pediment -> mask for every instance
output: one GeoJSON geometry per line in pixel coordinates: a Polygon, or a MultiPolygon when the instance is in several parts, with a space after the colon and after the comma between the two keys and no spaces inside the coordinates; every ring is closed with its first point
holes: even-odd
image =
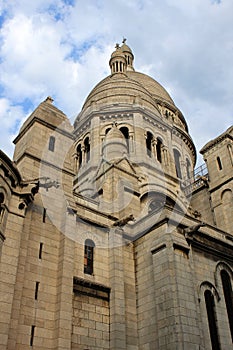
{"type": "Polygon", "coordinates": [[[137,177],[136,171],[130,161],[125,157],[122,158],[117,160],[113,162],[110,162],[105,159],[102,159],[100,164],[97,170],[95,178],[96,179],[100,178],[102,175],[107,174],[110,170],[114,168],[126,173],[134,176],[137,177]]]}

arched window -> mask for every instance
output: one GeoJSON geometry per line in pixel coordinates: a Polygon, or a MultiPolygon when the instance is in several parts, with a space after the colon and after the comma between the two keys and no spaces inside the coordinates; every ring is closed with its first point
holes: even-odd
{"type": "Polygon", "coordinates": [[[229,144],[227,146],[230,158],[231,162],[232,166],[233,164],[233,157],[232,146],[233,145],[229,144]]]}
{"type": "Polygon", "coordinates": [[[84,141],[85,153],[86,158],[86,162],[89,162],[90,158],[90,144],[89,137],[86,137],[84,141]]]}
{"type": "Polygon", "coordinates": [[[119,130],[121,131],[125,138],[126,139],[128,152],[129,152],[129,131],[127,127],[121,127],[119,130]]]}
{"type": "Polygon", "coordinates": [[[107,133],[112,129],[110,127],[105,130],[105,135],[109,134],[107,133]]]}
{"type": "Polygon", "coordinates": [[[230,207],[233,202],[233,194],[230,188],[228,188],[224,190],[221,195],[222,203],[225,205],[229,205],[230,205],[230,207]]]}
{"type": "Polygon", "coordinates": [[[228,317],[231,334],[232,341],[233,343],[233,295],[231,282],[230,277],[227,271],[223,270],[221,270],[221,274],[220,272],[221,277],[224,295],[225,301],[228,317]]]}
{"type": "Polygon", "coordinates": [[[176,174],[178,178],[182,179],[182,176],[180,162],[180,156],[181,158],[179,151],[175,149],[173,150],[174,154],[175,164],[176,170],[176,174]]]}
{"type": "Polygon", "coordinates": [[[147,131],[146,137],[146,141],[147,155],[150,157],[152,157],[152,145],[153,137],[152,133],[148,132],[147,131]]]}
{"type": "Polygon", "coordinates": [[[217,157],[217,162],[219,170],[222,170],[222,165],[220,157],[217,157]]]}
{"type": "Polygon", "coordinates": [[[159,138],[157,138],[156,149],[157,160],[161,163],[162,163],[162,140],[159,138]]]}
{"type": "Polygon", "coordinates": [[[206,307],[208,321],[210,336],[212,348],[214,350],[220,350],[220,346],[218,334],[217,323],[216,317],[215,304],[214,297],[210,290],[206,290],[204,293],[204,295],[206,307]]]}
{"type": "Polygon", "coordinates": [[[166,196],[164,194],[160,193],[156,193],[155,196],[154,194],[152,200],[151,200],[148,208],[148,212],[154,211],[164,208],[164,206],[166,203],[166,196]]]}
{"type": "Polygon", "coordinates": [[[55,146],[55,137],[54,136],[50,136],[49,143],[49,150],[53,152],[54,152],[55,146]]]}
{"type": "Polygon", "coordinates": [[[94,250],[95,244],[92,240],[88,239],[85,240],[84,253],[84,273],[92,275],[93,274],[94,256],[94,250]]]}
{"type": "Polygon", "coordinates": [[[77,154],[78,166],[80,167],[82,164],[82,153],[81,144],[79,144],[77,148],[77,154]]]}
{"type": "Polygon", "coordinates": [[[187,178],[190,179],[191,177],[191,173],[190,169],[191,165],[189,160],[190,159],[186,158],[186,168],[187,178]]]}
{"type": "Polygon", "coordinates": [[[1,220],[1,215],[3,211],[4,207],[3,209],[3,206],[5,199],[4,195],[1,191],[0,194],[0,218],[1,220]]]}

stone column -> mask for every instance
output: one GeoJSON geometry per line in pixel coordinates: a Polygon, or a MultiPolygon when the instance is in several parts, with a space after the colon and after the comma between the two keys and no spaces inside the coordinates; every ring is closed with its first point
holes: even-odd
{"type": "Polygon", "coordinates": [[[154,139],[152,141],[152,151],[151,149],[152,155],[153,155],[156,160],[157,158],[157,154],[156,149],[157,141],[158,140],[154,139]]]}
{"type": "Polygon", "coordinates": [[[162,154],[162,163],[166,164],[165,165],[166,167],[169,163],[169,159],[168,150],[167,146],[163,145],[162,146],[162,150],[161,148],[162,154]]]}
{"type": "Polygon", "coordinates": [[[110,300],[110,349],[125,350],[127,349],[126,338],[126,329],[125,306],[124,277],[123,254],[123,241],[122,236],[123,230],[119,228],[111,228],[109,235],[109,263],[110,285],[111,289],[110,300]]]}
{"type": "Polygon", "coordinates": [[[134,150],[133,134],[131,131],[129,134],[129,152],[133,152],[134,150]]]}
{"type": "MultiPolygon", "coordinates": [[[[1,324],[0,329],[0,349],[3,350],[7,349],[12,350],[16,348],[17,329],[20,315],[19,304],[21,300],[23,281],[22,277],[24,270],[23,264],[25,259],[26,249],[22,245],[22,236],[24,220],[24,216],[20,214],[20,210],[12,207],[12,212],[9,212],[5,229],[5,233],[6,237],[1,237],[6,239],[2,242],[1,241],[2,247],[0,269],[1,286],[0,291],[0,303],[1,313],[0,320],[1,324]],[[22,264],[19,273],[18,270],[19,262],[22,264]],[[19,274],[23,270],[22,275],[19,274]]],[[[19,201],[17,197],[15,201],[19,201]]]]}
{"type": "Polygon", "coordinates": [[[58,283],[57,292],[57,308],[56,312],[57,326],[57,330],[56,335],[57,339],[57,343],[56,350],[67,350],[71,349],[72,320],[73,310],[72,302],[73,294],[73,287],[74,265],[75,258],[74,253],[74,241],[70,238],[72,238],[71,233],[75,232],[75,215],[69,214],[66,210],[64,207],[64,216],[61,225],[60,243],[59,252],[58,264],[57,279],[58,283]]]}
{"type": "Polygon", "coordinates": [[[82,161],[83,166],[86,162],[86,157],[85,146],[83,145],[81,146],[82,160],[82,161]]]}

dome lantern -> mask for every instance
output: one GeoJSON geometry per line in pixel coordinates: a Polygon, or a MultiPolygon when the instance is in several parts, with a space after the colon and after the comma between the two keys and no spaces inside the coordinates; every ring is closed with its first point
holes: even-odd
{"type": "Polygon", "coordinates": [[[111,69],[111,73],[113,74],[118,73],[125,73],[127,64],[125,56],[121,49],[121,48],[117,42],[115,49],[116,47],[116,49],[112,54],[109,63],[111,69]]]}
{"type": "Polygon", "coordinates": [[[126,38],[123,38],[122,45],[121,47],[117,42],[115,49],[116,47],[116,49],[112,54],[109,63],[111,70],[111,74],[120,73],[124,73],[127,71],[134,71],[133,64],[134,56],[132,52],[132,51],[128,45],[126,45],[126,38]]]}

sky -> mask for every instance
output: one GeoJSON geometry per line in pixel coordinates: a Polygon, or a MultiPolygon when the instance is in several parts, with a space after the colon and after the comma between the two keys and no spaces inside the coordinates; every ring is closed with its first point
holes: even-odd
{"type": "MultiPolygon", "coordinates": [[[[136,70],[148,74],[163,85],[184,115],[189,127],[190,133],[199,152],[203,145],[223,132],[233,123],[233,0],[62,0],[0,0],[0,148],[12,158],[14,149],[12,141],[17,134],[22,123],[38,105],[50,95],[54,100],[54,105],[63,111],[73,123],[91,89],[102,79],[110,74],[109,60],[116,43],[121,43],[124,36],[135,55],[134,66],[136,70]]],[[[201,157],[198,157],[198,165],[202,163],[201,157]]]]}

